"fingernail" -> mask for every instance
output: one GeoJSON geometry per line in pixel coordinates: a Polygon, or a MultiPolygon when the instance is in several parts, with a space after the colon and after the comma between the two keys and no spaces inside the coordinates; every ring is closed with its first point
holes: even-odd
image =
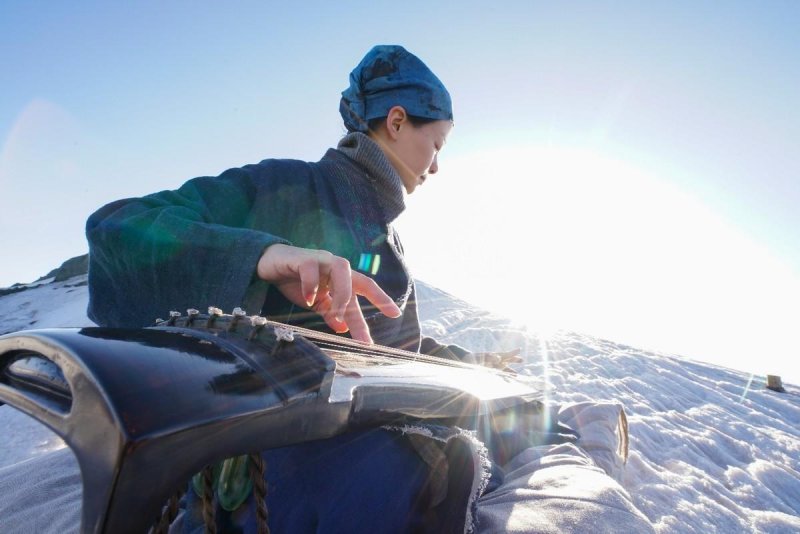
{"type": "Polygon", "coordinates": [[[309,294],[306,298],[306,302],[308,307],[312,307],[314,303],[316,298],[316,292],[309,294]]]}
{"type": "Polygon", "coordinates": [[[334,312],[334,316],[336,320],[340,322],[344,322],[343,318],[346,311],[346,307],[342,307],[340,308],[334,312]]]}

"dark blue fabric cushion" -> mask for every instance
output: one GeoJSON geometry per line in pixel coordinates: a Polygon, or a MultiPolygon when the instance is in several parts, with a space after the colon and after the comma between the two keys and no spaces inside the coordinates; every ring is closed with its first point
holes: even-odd
{"type": "MultiPolygon", "coordinates": [[[[381,428],[341,435],[324,441],[309,442],[262,452],[262,457],[266,460],[267,501],[270,528],[273,532],[310,533],[401,533],[424,531],[423,520],[427,503],[420,497],[429,475],[429,468],[402,435],[381,428]]],[[[221,532],[257,532],[254,502],[252,495],[247,503],[231,514],[217,509],[217,523],[221,532]]],[[[184,532],[203,532],[202,505],[198,496],[190,489],[187,499],[187,516],[184,522],[184,532]]]]}

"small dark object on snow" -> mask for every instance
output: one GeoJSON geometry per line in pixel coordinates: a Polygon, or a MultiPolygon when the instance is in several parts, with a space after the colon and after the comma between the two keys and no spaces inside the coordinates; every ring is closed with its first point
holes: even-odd
{"type": "Polygon", "coordinates": [[[782,385],[782,381],[780,376],[774,375],[767,375],[767,379],[766,388],[774,391],[782,393],[786,391],[782,385]]]}

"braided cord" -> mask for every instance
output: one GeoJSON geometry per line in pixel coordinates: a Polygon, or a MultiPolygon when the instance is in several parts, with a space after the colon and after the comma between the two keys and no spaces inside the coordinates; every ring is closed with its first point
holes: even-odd
{"type": "Polygon", "coordinates": [[[254,492],[254,499],[256,507],[256,516],[258,528],[258,534],[270,534],[270,530],[268,524],[268,512],[266,504],[267,490],[266,484],[264,476],[265,472],[265,463],[260,453],[251,453],[249,456],[250,462],[248,463],[250,476],[253,484],[254,492]]]}
{"type": "Polygon", "coordinates": [[[203,512],[203,516],[206,534],[217,534],[215,511],[214,503],[213,480],[213,466],[207,466],[202,470],[203,480],[203,492],[202,496],[203,512]]]}

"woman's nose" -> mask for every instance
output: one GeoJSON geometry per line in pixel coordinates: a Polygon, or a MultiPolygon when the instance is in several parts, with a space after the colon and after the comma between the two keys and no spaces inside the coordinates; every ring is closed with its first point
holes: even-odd
{"type": "Polygon", "coordinates": [[[438,156],[439,155],[435,156],[428,171],[428,174],[435,174],[438,170],[438,156]]]}

